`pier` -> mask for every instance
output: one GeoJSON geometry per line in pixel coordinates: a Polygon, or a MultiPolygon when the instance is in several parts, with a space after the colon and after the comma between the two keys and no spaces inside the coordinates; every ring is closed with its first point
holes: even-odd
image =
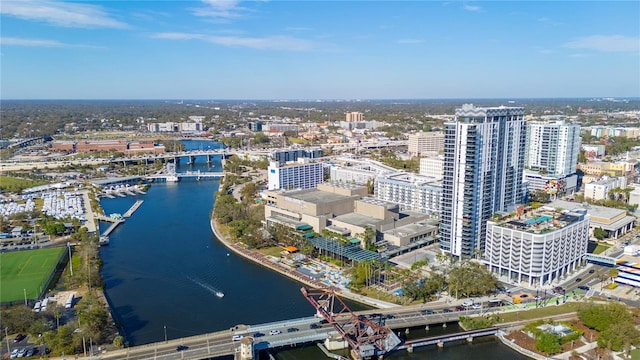
{"type": "Polygon", "coordinates": [[[127,218],[131,217],[136,210],[140,207],[143,202],[143,200],[137,200],[128,211],[123,214],[123,218],[127,218]]]}

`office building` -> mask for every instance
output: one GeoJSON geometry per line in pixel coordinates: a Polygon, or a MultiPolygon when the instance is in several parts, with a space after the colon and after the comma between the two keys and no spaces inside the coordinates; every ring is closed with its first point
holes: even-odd
{"type": "Polygon", "coordinates": [[[444,150],[444,134],[440,132],[418,132],[420,133],[410,134],[408,138],[408,151],[409,155],[413,156],[434,155],[440,153],[444,150]]]}
{"type": "Polygon", "coordinates": [[[576,124],[570,124],[563,121],[555,122],[529,122],[527,125],[527,138],[525,152],[525,167],[531,170],[540,172],[541,174],[558,177],[575,174],[581,142],[580,131],[580,126],[576,124]]]}
{"type": "Polygon", "coordinates": [[[526,131],[523,107],[475,107],[467,103],[456,111],[455,122],[445,123],[445,137],[440,235],[440,248],[456,256],[475,256],[477,252],[484,253],[485,245],[486,223],[494,213],[511,211],[515,206],[523,202],[522,174],[524,166],[526,131]]]}
{"type": "Polygon", "coordinates": [[[587,248],[589,237],[589,217],[585,209],[576,209],[570,212],[559,212],[552,208],[543,208],[539,210],[526,213],[518,211],[516,215],[488,221],[486,235],[486,247],[483,257],[483,261],[493,273],[515,282],[526,282],[530,286],[538,285],[542,286],[558,280],[576,269],[581,263],[582,258],[587,254],[587,248]]]}
{"type": "Polygon", "coordinates": [[[307,189],[314,188],[319,184],[323,182],[324,177],[323,164],[315,162],[309,162],[308,159],[299,159],[299,162],[293,163],[281,164],[276,161],[271,161],[268,170],[268,190],[285,189],[307,189]]]}

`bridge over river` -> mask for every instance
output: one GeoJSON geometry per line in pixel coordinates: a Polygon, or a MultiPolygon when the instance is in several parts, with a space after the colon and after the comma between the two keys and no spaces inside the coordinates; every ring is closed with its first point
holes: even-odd
{"type": "MultiPolygon", "coordinates": [[[[105,359],[185,359],[196,360],[234,355],[238,351],[241,341],[234,341],[233,337],[253,338],[255,350],[259,350],[289,346],[305,343],[323,341],[331,334],[338,334],[333,326],[320,318],[315,316],[269,323],[250,325],[239,325],[231,329],[201,335],[132,347],[124,349],[97,354],[93,358],[105,359]],[[179,345],[188,347],[182,351],[175,351],[179,345]]],[[[431,313],[427,314],[423,306],[400,307],[388,309],[379,309],[355,312],[357,316],[364,317],[394,330],[402,332],[408,328],[422,326],[434,326],[457,322],[461,316],[477,315],[483,313],[483,309],[448,312],[444,311],[444,305],[428,307],[431,313]]],[[[420,345],[458,340],[452,336],[439,337],[434,343],[432,338],[414,340],[397,348],[412,350],[420,345]]],[[[487,328],[475,336],[483,336],[495,334],[496,329],[487,333],[487,328]]],[[[474,338],[475,332],[464,333],[464,339],[474,338]]]]}

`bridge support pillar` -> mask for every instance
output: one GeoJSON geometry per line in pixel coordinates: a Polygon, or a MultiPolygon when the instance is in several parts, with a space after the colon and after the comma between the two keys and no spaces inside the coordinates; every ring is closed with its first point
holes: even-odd
{"type": "Polygon", "coordinates": [[[324,342],[325,347],[329,350],[335,350],[344,349],[348,347],[349,346],[347,342],[340,336],[336,334],[335,334],[328,336],[326,340],[324,342]]]}
{"type": "Polygon", "coordinates": [[[429,325],[426,325],[425,328],[426,331],[430,330],[429,329],[429,325]]]}
{"type": "Polygon", "coordinates": [[[206,155],[206,160],[207,164],[210,164],[211,162],[211,155],[206,155]]]}
{"type": "Polygon", "coordinates": [[[240,345],[240,351],[236,353],[236,357],[235,355],[236,360],[252,360],[254,359],[254,355],[253,338],[251,337],[246,337],[241,340],[240,345]]]}
{"type": "Polygon", "coordinates": [[[438,341],[437,346],[437,347],[442,348],[443,348],[444,344],[444,342],[442,341],[438,341]]]}
{"type": "Polygon", "coordinates": [[[468,336],[467,339],[466,339],[468,343],[472,343],[473,341],[473,336],[468,336]]]}
{"type": "Polygon", "coordinates": [[[443,323],[443,328],[446,328],[447,327],[447,323],[445,323],[447,322],[443,323]]]}

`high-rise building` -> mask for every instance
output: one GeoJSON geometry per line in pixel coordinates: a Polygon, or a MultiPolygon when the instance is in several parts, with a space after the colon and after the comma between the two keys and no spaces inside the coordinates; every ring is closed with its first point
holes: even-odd
{"type": "Polygon", "coordinates": [[[289,163],[282,165],[276,161],[271,161],[268,170],[268,190],[285,189],[307,189],[314,188],[319,184],[323,182],[324,176],[323,163],[309,162],[309,159],[302,158],[296,163],[289,163]]]}
{"type": "Polygon", "coordinates": [[[575,173],[581,144],[580,127],[578,124],[565,123],[564,121],[558,121],[556,122],[529,122],[527,125],[527,138],[525,150],[525,166],[532,170],[537,171],[550,176],[559,177],[569,175],[575,173]]]}
{"type": "Polygon", "coordinates": [[[408,138],[408,153],[412,156],[422,156],[426,154],[436,154],[442,152],[444,145],[444,134],[441,132],[418,132],[420,133],[410,134],[408,138]]]}
{"type": "Polygon", "coordinates": [[[359,122],[363,121],[363,114],[360,112],[348,112],[350,113],[346,113],[346,115],[345,120],[348,122],[359,122]]]}
{"type": "Polygon", "coordinates": [[[485,244],[486,224],[493,214],[510,210],[523,201],[522,179],[526,133],[523,107],[476,107],[466,104],[456,111],[455,122],[445,123],[445,137],[443,175],[443,187],[440,232],[440,248],[456,256],[474,256],[477,251],[484,252],[485,244]]]}

